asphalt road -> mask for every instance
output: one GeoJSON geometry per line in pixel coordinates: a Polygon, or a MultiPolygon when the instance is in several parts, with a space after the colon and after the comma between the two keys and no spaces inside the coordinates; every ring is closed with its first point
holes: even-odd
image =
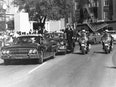
{"type": "Polygon", "coordinates": [[[1,62],[3,62],[1,59],[0,72],[0,87],[116,87],[116,69],[112,62],[112,58],[116,58],[116,46],[115,46],[113,51],[109,54],[104,54],[104,53],[101,46],[99,45],[94,45],[96,46],[92,46],[92,48],[88,55],[84,55],[80,54],[80,53],[77,46],[77,48],[75,48],[75,52],[71,54],[61,55],[56,56],[56,58],[55,59],[51,59],[46,61],[42,64],[37,64],[15,65],[5,65],[1,62]]]}

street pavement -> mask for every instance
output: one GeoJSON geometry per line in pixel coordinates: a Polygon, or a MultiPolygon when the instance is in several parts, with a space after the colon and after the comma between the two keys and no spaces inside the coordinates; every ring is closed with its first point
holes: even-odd
{"type": "Polygon", "coordinates": [[[113,63],[111,59],[116,58],[116,45],[113,50],[110,54],[105,54],[103,50],[102,49],[101,45],[93,45],[91,51],[88,53],[90,54],[82,55],[80,52],[78,47],[76,47],[74,53],[72,53],[64,55],[57,55],[55,59],[51,59],[46,61],[42,64],[35,64],[11,65],[5,65],[1,62],[3,62],[1,59],[0,70],[0,87],[116,87],[116,68],[113,63]]]}

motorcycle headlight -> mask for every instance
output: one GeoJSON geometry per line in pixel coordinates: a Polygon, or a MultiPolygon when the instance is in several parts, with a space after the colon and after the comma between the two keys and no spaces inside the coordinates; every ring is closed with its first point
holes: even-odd
{"type": "Polygon", "coordinates": [[[8,50],[2,50],[2,54],[9,54],[11,52],[8,50]]]}
{"type": "Polygon", "coordinates": [[[36,54],[37,53],[37,49],[30,49],[29,52],[29,54],[36,54]]]}

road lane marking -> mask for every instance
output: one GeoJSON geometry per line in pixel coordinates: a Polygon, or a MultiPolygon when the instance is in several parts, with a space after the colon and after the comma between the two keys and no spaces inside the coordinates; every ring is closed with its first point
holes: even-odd
{"type": "Polygon", "coordinates": [[[32,73],[41,67],[47,63],[47,62],[42,63],[44,64],[39,65],[33,69],[28,72],[28,74],[31,74],[32,73]]]}

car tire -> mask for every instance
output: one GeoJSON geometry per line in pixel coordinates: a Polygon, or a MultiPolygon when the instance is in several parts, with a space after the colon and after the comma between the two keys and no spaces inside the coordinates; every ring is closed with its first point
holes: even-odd
{"type": "Polygon", "coordinates": [[[41,51],[39,60],[39,64],[42,64],[44,60],[43,51],[41,51]]]}

